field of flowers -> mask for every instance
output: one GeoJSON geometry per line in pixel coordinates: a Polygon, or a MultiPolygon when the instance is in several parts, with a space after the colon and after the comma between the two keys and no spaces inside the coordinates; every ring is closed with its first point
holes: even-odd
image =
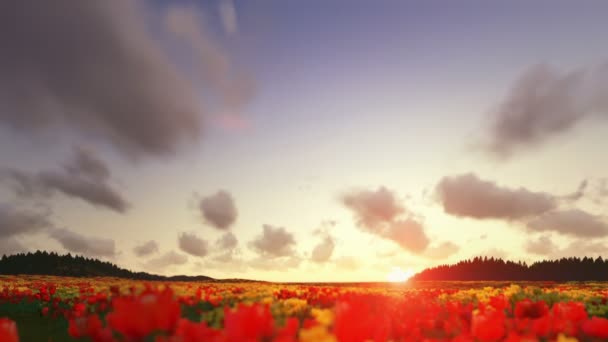
{"type": "Polygon", "coordinates": [[[601,283],[525,283],[515,284],[492,282],[434,282],[410,284],[375,284],[295,285],[264,283],[233,283],[201,282],[149,283],[109,278],[71,278],[32,276],[0,276],[0,342],[27,341],[181,341],[510,341],[608,341],[608,286],[601,283]]]}

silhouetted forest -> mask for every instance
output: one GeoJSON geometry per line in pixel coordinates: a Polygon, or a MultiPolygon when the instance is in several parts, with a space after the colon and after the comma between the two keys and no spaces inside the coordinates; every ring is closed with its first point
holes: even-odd
{"type": "Polygon", "coordinates": [[[449,280],[453,281],[478,280],[533,281],[541,280],[546,281],[608,281],[608,261],[599,257],[595,259],[587,257],[582,258],[574,257],[555,260],[546,260],[535,262],[529,265],[524,262],[505,261],[501,259],[484,257],[477,257],[471,260],[466,260],[450,265],[445,265],[429,268],[415,275],[412,279],[417,280],[449,280]]]}
{"type": "Polygon", "coordinates": [[[211,280],[214,279],[206,276],[175,276],[169,277],[141,272],[133,272],[129,270],[121,268],[112,263],[91,258],[87,258],[80,256],[73,256],[69,253],[64,255],[60,255],[54,252],[49,253],[38,251],[37,252],[24,254],[24,253],[7,256],[3,255],[0,261],[0,274],[7,275],[49,275],[79,277],[94,277],[98,276],[113,277],[141,280],[160,280],[183,281],[211,280]]]}

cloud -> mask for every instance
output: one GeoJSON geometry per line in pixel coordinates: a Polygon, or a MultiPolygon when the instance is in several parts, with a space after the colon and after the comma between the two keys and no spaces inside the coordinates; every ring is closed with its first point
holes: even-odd
{"type": "Polygon", "coordinates": [[[538,215],[558,207],[558,202],[554,195],[541,192],[533,192],[523,188],[514,189],[500,186],[493,182],[482,180],[472,173],[468,173],[442,178],[436,187],[436,191],[446,213],[456,216],[480,219],[497,219],[516,220],[538,215]]]}
{"type": "Polygon", "coordinates": [[[137,246],[133,248],[133,251],[136,256],[141,257],[148,256],[152,254],[160,252],[159,251],[159,247],[156,241],[152,240],[137,246]]]}
{"type": "Polygon", "coordinates": [[[161,16],[176,18],[172,22],[185,26],[184,30],[176,32],[160,27],[159,23],[147,21],[160,17],[146,8],[147,2],[131,0],[108,0],[99,2],[59,0],[52,3],[28,1],[2,2],[0,10],[6,17],[0,23],[0,38],[2,52],[0,59],[0,122],[29,135],[43,131],[56,133],[58,128],[76,132],[80,139],[94,139],[104,141],[126,156],[133,158],[171,155],[183,144],[198,141],[203,127],[203,117],[208,115],[209,108],[203,108],[202,103],[221,104],[212,111],[235,110],[247,103],[251,96],[253,85],[252,81],[236,72],[224,50],[210,39],[200,20],[195,19],[195,11],[170,5],[161,16]],[[171,61],[169,51],[160,42],[181,41],[191,54],[188,59],[188,70],[179,67],[171,61]]]}
{"type": "Polygon", "coordinates": [[[260,235],[250,243],[252,249],[262,256],[273,258],[291,256],[295,254],[294,248],[296,243],[293,234],[287,232],[285,228],[281,227],[274,227],[270,225],[263,225],[263,233],[260,235]]]}
{"type": "Polygon", "coordinates": [[[106,180],[110,178],[111,174],[108,166],[97,156],[93,150],[80,146],[74,148],[74,155],[73,159],[67,162],[64,169],[70,174],[98,180],[106,180]]]}
{"type": "Polygon", "coordinates": [[[544,235],[534,240],[528,241],[525,246],[525,250],[530,253],[543,256],[552,259],[567,258],[577,256],[587,256],[591,257],[598,256],[602,256],[605,252],[607,247],[605,243],[591,240],[583,240],[579,239],[572,241],[565,247],[561,247],[557,245],[551,240],[550,236],[544,235]]]}
{"type": "Polygon", "coordinates": [[[42,187],[51,191],[56,190],[68,196],[80,199],[94,206],[106,208],[120,213],[124,213],[128,210],[129,206],[128,202],[124,199],[120,193],[105,182],[99,182],[92,179],[88,179],[76,177],[71,177],[67,174],[55,172],[43,172],[38,175],[38,179],[42,187]]]}
{"type": "MultiPolygon", "coordinates": [[[[173,6],[168,9],[164,18],[165,28],[180,41],[185,44],[188,51],[196,59],[205,62],[197,64],[197,75],[204,84],[206,90],[214,94],[221,103],[230,116],[239,113],[232,113],[238,110],[251,99],[253,92],[253,82],[241,71],[235,69],[228,57],[217,44],[213,43],[208,34],[200,26],[203,21],[200,11],[194,6],[173,6]]],[[[235,19],[230,24],[236,24],[236,12],[230,13],[229,3],[228,6],[224,5],[221,19],[235,19]],[[230,18],[231,13],[235,16],[230,18]]]]}
{"type": "Polygon", "coordinates": [[[356,270],[361,267],[361,265],[359,261],[355,257],[349,256],[341,256],[334,261],[337,268],[345,270],[349,270],[352,271],[356,270]]]}
{"type": "Polygon", "coordinates": [[[311,258],[313,262],[319,263],[323,263],[328,261],[331,257],[333,253],[335,246],[335,242],[331,236],[328,235],[323,238],[323,241],[316,245],[312,251],[311,258]]]}
{"type": "Polygon", "coordinates": [[[527,223],[526,227],[530,231],[540,232],[551,231],[566,235],[591,238],[596,237],[605,237],[608,233],[608,225],[602,217],[590,214],[584,211],[577,209],[567,209],[563,210],[558,210],[545,213],[527,223]]]}
{"type": "Polygon", "coordinates": [[[232,232],[226,232],[214,242],[214,247],[211,251],[212,255],[205,264],[207,267],[221,269],[229,268],[233,270],[237,269],[242,270],[246,269],[245,261],[239,257],[240,251],[238,248],[238,240],[232,232]]]}
{"type": "Polygon", "coordinates": [[[240,132],[245,131],[249,129],[253,126],[252,122],[246,118],[240,115],[236,115],[231,113],[226,113],[215,117],[214,124],[219,127],[229,132],[240,132]]]}
{"type": "Polygon", "coordinates": [[[584,68],[566,72],[561,72],[546,64],[538,64],[525,71],[493,114],[489,137],[486,148],[491,153],[500,157],[509,157],[518,151],[528,148],[540,146],[551,138],[565,133],[573,129],[578,123],[587,118],[606,114],[608,106],[608,63],[595,68],[584,68]]]}
{"type": "MultiPolygon", "coordinates": [[[[358,226],[367,232],[395,242],[403,249],[411,253],[424,256],[430,244],[430,240],[426,232],[422,217],[413,213],[405,208],[395,197],[394,192],[384,187],[379,187],[376,191],[364,190],[351,191],[341,198],[343,204],[354,213],[358,226]]],[[[439,249],[429,251],[428,257],[443,255],[450,255],[452,246],[446,243],[441,243],[439,249]]]]}
{"type": "Polygon", "coordinates": [[[562,197],[567,201],[573,202],[577,201],[585,196],[585,192],[587,188],[589,183],[588,180],[583,180],[579,185],[579,186],[576,191],[568,195],[562,197]]]}
{"type": "Polygon", "coordinates": [[[549,236],[541,236],[535,240],[531,240],[526,243],[525,248],[526,252],[533,254],[542,255],[550,255],[555,253],[558,248],[553,242],[549,236]]]}
{"type": "Polygon", "coordinates": [[[505,259],[508,257],[508,253],[504,250],[496,248],[491,248],[489,249],[484,251],[480,253],[476,253],[476,256],[484,256],[497,258],[501,259],[505,259]]]}
{"type": "Polygon", "coordinates": [[[207,269],[215,269],[223,271],[238,272],[245,272],[250,266],[247,261],[240,257],[238,257],[236,252],[234,250],[219,254],[207,259],[203,262],[198,263],[202,268],[207,269]]]}
{"type": "Polygon", "coordinates": [[[71,252],[93,256],[100,257],[111,257],[116,255],[115,242],[111,239],[93,238],[84,236],[80,234],[64,228],[54,228],[49,231],[49,236],[58,242],[67,250],[71,252]]]}
{"type": "Polygon", "coordinates": [[[211,248],[211,257],[206,258],[205,262],[200,264],[203,267],[210,269],[217,269],[223,271],[229,270],[232,272],[243,272],[247,270],[249,266],[249,261],[244,260],[240,254],[240,250],[238,247],[238,240],[232,232],[227,232],[215,241],[213,250],[211,248]]]}
{"type": "Polygon", "coordinates": [[[235,254],[234,250],[228,250],[228,251],[217,254],[216,255],[212,257],[212,260],[218,263],[231,263],[235,261],[235,254]]]}
{"type": "MultiPolygon", "coordinates": [[[[443,178],[436,187],[436,191],[446,213],[461,217],[469,217],[477,219],[501,219],[524,224],[527,230],[531,232],[555,232],[566,235],[582,237],[604,237],[608,232],[608,225],[602,217],[588,213],[582,210],[569,208],[559,209],[562,203],[570,203],[583,197],[588,186],[588,180],[582,181],[574,193],[564,196],[557,196],[542,192],[533,192],[523,188],[516,189],[498,186],[495,182],[482,180],[472,173],[458,175],[443,178]]],[[[530,243],[529,247],[533,250],[537,250],[540,246],[530,243]]]]}
{"type": "Polygon", "coordinates": [[[601,242],[592,241],[584,240],[577,240],[570,243],[566,248],[560,249],[556,252],[554,258],[578,256],[582,255],[591,257],[604,256],[606,251],[608,247],[605,243],[601,242]]]}
{"type": "Polygon", "coordinates": [[[218,9],[223,29],[228,34],[236,34],[238,31],[238,27],[237,14],[235,6],[233,0],[220,0],[218,9]]]}
{"type": "Polygon", "coordinates": [[[217,193],[201,199],[199,207],[207,223],[218,229],[226,230],[236,221],[238,214],[232,195],[224,190],[219,190],[217,193]]]}
{"type": "Polygon", "coordinates": [[[419,222],[411,218],[406,220],[398,220],[390,224],[387,231],[382,234],[386,237],[398,243],[403,249],[416,254],[422,254],[431,242],[425,232],[423,225],[419,222]]]}
{"type": "Polygon", "coordinates": [[[11,169],[0,169],[0,181],[8,183],[8,187],[20,198],[43,197],[49,197],[52,193],[51,189],[49,189],[42,183],[37,174],[30,173],[19,170],[11,169]]]}
{"type": "Polygon", "coordinates": [[[589,196],[592,202],[600,206],[604,201],[607,196],[608,198],[608,178],[601,178],[594,182],[590,192],[591,192],[590,196],[589,196]]]}
{"type": "Polygon", "coordinates": [[[231,232],[226,232],[228,233],[223,234],[215,243],[218,248],[219,249],[223,251],[230,250],[232,250],[236,248],[238,244],[238,241],[235,235],[231,232]]]}
{"type": "Polygon", "coordinates": [[[376,256],[380,258],[392,258],[400,254],[401,253],[401,249],[395,249],[393,250],[387,250],[389,251],[381,250],[376,252],[376,256]]]}
{"type": "Polygon", "coordinates": [[[25,252],[27,252],[28,249],[24,246],[16,239],[12,237],[7,237],[9,238],[0,238],[0,255],[10,255],[25,252]]]}
{"type": "Polygon", "coordinates": [[[398,202],[393,192],[384,187],[379,187],[376,191],[364,190],[358,190],[349,192],[341,197],[342,203],[348,208],[354,212],[358,225],[363,228],[369,231],[373,231],[378,230],[381,224],[393,221],[399,215],[406,211],[398,202]]]}
{"type": "Polygon", "coordinates": [[[203,257],[207,255],[209,251],[208,242],[200,238],[194,234],[186,233],[182,233],[178,238],[178,243],[179,247],[182,251],[194,256],[203,257]]]}
{"type": "Polygon", "coordinates": [[[602,197],[608,197],[608,179],[605,178],[600,180],[599,189],[598,188],[599,196],[602,197]]]}
{"type": "Polygon", "coordinates": [[[424,255],[429,258],[438,260],[447,258],[456,253],[460,250],[459,246],[453,243],[448,241],[449,242],[444,242],[436,246],[430,246],[425,250],[424,255]]]}
{"type": "Polygon", "coordinates": [[[268,270],[280,271],[293,268],[297,268],[301,263],[303,259],[298,256],[292,255],[288,256],[279,258],[268,258],[264,256],[259,256],[249,261],[247,265],[253,268],[269,271],[268,270]]]}
{"type": "Polygon", "coordinates": [[[145,268],[155,270],[161,270],[165,268],[170,266],[181,265],[186,264],[188,260],[187,256],[180,254],[174,251],[171,251],[166,253],[161,256],[148,260],[144,265],[145,268]]]}
{"type": "Polygon", "coordinates": [[[29,173],[21,170],[9,169],[0,172],[0,180],[8,181],[16,194],[22,197],[48,197],[59,191],[67,196],[77,198],[94,206],[101,207],[121,213],[128,211],[129,204],[118,191],[109,184],[110,172],[108,166],[91,151],[77,147],[73,159],[67,162],[61,170],[44,171],[36,173],[29,173]]]}
{"type": "Polygon", "coordinates": [[[36,233],[52,226],[51,222],[48,219],[49,213],[42,213],[29,210],[16,209],[9,205],[0,203],[0,241],[18,235],[36,233]]]}

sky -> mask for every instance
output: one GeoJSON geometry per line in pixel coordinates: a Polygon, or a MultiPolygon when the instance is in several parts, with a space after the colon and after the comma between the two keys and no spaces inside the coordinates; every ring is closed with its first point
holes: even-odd
{"type": "Polygon", "coordinates": [[[0,13],[9,13],[0,22],[0,254],[43,250],[97,257],[129,269],[162,274],[202,274],[217,278],[243,278],[278,281],[383,281],[397,269],[408,273],[481,255],[526,261],[575,256],[598,257],[606,248],[608,228],[605,206],[608,194],[608,162],[604,151],[608,111],[608,47],[605,43],[607,2],[600,1],[458,1],[231,1],[128,1],[80,2],[57,0],[50,4],[27,0],[0,4],[0,13]]]}

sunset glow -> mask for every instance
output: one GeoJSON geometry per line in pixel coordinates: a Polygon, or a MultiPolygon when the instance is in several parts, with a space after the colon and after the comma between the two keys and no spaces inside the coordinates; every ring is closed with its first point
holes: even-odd
{"type": "Polygon", "coordinates": [[[398,267],[393,267],[391,271],[387,276],[387,281],[395,283],[403,282],[407,281],[410,277],[414,275],[414,272],[410,270],[405,271],[398,267]]]}

